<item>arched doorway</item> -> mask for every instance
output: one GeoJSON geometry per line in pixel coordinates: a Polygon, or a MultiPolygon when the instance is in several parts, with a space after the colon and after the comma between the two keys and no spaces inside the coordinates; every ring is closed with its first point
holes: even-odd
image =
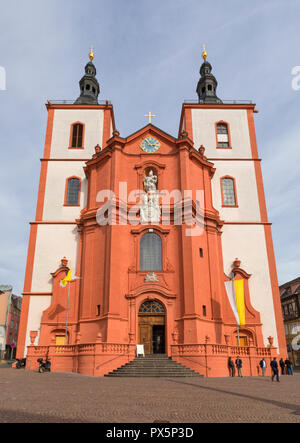
{"type": "Polygon", "coordinates": [[[142,303],[139,310],[138,319],[138,334],[139,344],[144,345],[144,349],[146,354],[165,354],[165,322],[166,314],[165,309],[161,303],[155,300],[152,301],[146,301],[142,303]]]}

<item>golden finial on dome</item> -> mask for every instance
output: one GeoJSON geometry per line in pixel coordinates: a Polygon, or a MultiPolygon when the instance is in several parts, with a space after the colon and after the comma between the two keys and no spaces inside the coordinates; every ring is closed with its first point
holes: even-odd
{"type": "Polygon", "coordinates": [[[94,52],[93,51],[94,49],[92,45],[90,50],[89,57],[92,62],[94,58],[94,52]]]}
{"type": "Polygon", "coordinates": [[[207,58],[207,54],[206,49],[204,44],[203,47],[202,57],[204,60],[205,62],[207,58]]]}

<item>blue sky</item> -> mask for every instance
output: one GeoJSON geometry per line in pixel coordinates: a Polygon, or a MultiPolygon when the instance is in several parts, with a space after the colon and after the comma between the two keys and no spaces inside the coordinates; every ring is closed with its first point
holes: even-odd
{"type": "Polygon", "coordinates": [[[44,145],[47,113],[44,105],[48,99],[73,100],[79,96],[78,84],[87,61],[90,44],[95,46],[95,63],[101,88],[100,100],[109,99],[113,102],[117,128],[124,137],[146,124],[144,114],[150,110],[157,116],[154,124],[173,135],[177,135],[182,102],[186,99],[196,99],[196,88],[199,77],[202,43],[206,44],[213,71],[219,83],[218,96],[224,100],[254,100],[260,113],[255,116],[259,154],[263,159],[262,164],[269,219],[273,224],[273,236],[279,281],[283,283],[300,275],[300,251],[298,238],[300,181],[299,177],[300,151],[300,92],[292,89],[292,67],[300,65],[299,38],[300,1],[296,0],[217,0],[213,2],[202,0],[49,0],[0,1],[0,66],[6,70],[6,91],[0,91],[0,147],[1,153],[0,188],[0,241],[1,246],[0,267],[0,284],[13,284],[15,294],[22,294],[29,233],[29,222],[34,219],[42,153],[44,145]]]}

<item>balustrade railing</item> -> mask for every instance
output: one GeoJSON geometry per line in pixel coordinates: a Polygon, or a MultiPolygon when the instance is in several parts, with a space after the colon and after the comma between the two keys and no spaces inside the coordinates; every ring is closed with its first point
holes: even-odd
{"type": "Polygon", "coordinates": [[[76,345],[79,354],[88,354],[86,353],[94,354],[95,352],[95,344],[78,344],[80,345],[76,345]]]}
{"type": "MultiPolygon", "coordinates": [[[[66,345],[36,346],[29,346],[27,356],[33,358],[44,357],[54,355],[61,356],[84,355],[95,355],[102,354],[120,356],[128,355],[134,351],[135,345],[131,344],[109,343],[90,343],[86,344],[66,345]]],[[[177,344],[171,345],[171,356],[185,357],[211,355],[224,356],[228,355],[246,357],[252,356],[263,357],[271,357],[271,348],[237,346],[213,344],[207,343],[209,344],[177,344]]]]}
{"type": "MultiPolygon", "coordinates": [[[[250,100],[222,100],[222,102],[218,103],[213,103],[214,106],[222,105],[227,104],[232,104],[243,105],[252,104],[254,103],[250,100]]],[[[201,101],[194,99],[186,99],[188,100],[184,100],[184,104],[208,104],[203,101],[201,101]]]]}
{"type": "Polygon", "coordinates": [[[271,352],[270,348],[261,348],[255,347],[223,345],[213,344],[177,344],[175,345],[171,345],[172,352],[172,356],[199,356],[208,354],[217,355],[236,355],[243,356],[247,357],[251,355],[259,357],[271,357],[271,352]]]}
{"type": "Polygon", "coordinates": [[[89,343],[87,344],[65,345],[36,346],[28,346],[28,357],[40,357],[45,356],[51,354],[67,355],[76,354],[93,354],[98,353],[118,355],[124,355],[129,354],[132,349],[136,346],[131,344],[109,343],[89,343]]]}
{"type": "MultiPolygon", "coordinates": [[[[55,105],[73,105],[75,104],[75,100],[48,100],[49,103],[55,105]]],[[[98,100],[98,104],[101,105],[111,104],[111,101],[107,100],[98,100]]]]}

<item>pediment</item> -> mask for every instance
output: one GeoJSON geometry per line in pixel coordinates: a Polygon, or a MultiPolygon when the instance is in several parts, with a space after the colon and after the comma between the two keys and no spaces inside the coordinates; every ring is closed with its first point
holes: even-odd
{"type": "MultiPolygon", "coordinates": [[[[118,145],[122,147],[122,151],[126,154],[137,155],[163,155],[174,154],[178,152],[178,144],[183,140],[176,138],[150,123],[142,128],[125,138],[121,137],[117,134],[108,141],[107,147],[112,147],[118,145]],[[148,139],[153,145],[147,143],[148,139]]],[[[187,138],[187,143],[193,148],[193,142],[187,138]]]]}
{"type": "Polygon", "coordinates": [[[156,127],[151,124],[147,125],[138,131],[132,134],[126,138],[126,143],[124,147],[124,152],[129,154],[152,155],[171,154],[176,152],[176,140],[175,138],[156,127]]]}

